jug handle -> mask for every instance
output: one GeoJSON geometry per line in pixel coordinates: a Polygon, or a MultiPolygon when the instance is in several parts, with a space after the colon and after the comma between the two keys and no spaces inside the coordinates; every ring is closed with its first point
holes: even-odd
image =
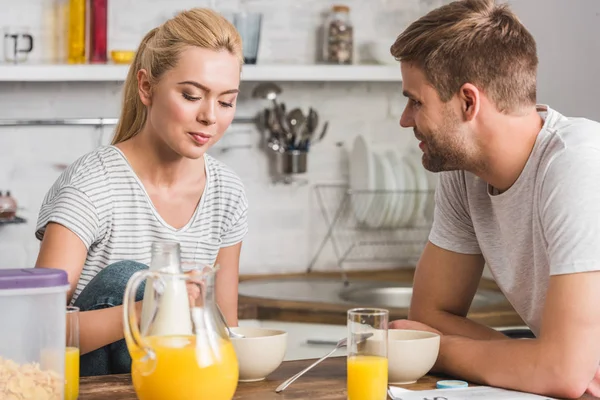
{"type": "Polygon", "coordinates": [[[136,294],[139,286],[145,279],[159,279],[157,274],[148,270],[134,272],[127,283],[123,300],[123,324],[125,332],[125,337],[126,341],[133,345],[136,349],[144,353],[142,361],[148,361],[155,360],[155,354],[152,348],[143,343],[140,330],[138,326],[138,319],[135,306],[136,300],[136,294]]]}

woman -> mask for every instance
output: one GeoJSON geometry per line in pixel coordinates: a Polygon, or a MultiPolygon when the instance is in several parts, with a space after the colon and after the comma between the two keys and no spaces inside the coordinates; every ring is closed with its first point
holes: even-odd
{"type": "MultiPolygon", "coordinates": [[[[68,303],[80,307],[81,376],[129,372],[131,361],[123,339],[122,300],[126,284],[131,275],[149,264],[152,241],[165,240],[180,242],[182,260],[221,265],[216,280],[217,301],[230,325],[237,326],[238,267],[242,240],[247,231],[247,201],[240,179],[224,165],[207,155],[206,151],[220,139],[233,120],[243,60],[240,37],[234,27],[220,15],[205,9],[193,9],[181,13],[148,33],[141,42],[125,82],[121,116],[111,145],[101,147],[77,160],[59,177],[44,199],[39,216],[36,233],[42,244],[35,267],[58,268],[68,271],[70,286],[68,303]]],[[[144,291],[141,287],[137,296],[139,312],[144,291]]]]}

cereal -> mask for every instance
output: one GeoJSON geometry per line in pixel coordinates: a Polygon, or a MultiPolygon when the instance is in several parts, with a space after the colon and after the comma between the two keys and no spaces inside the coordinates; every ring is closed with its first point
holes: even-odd
{"type": "Polygon", "coordinates": [[[0,398],[4,400],[62,400],[64,383],[59,374],[51,370],[41,370],[39,363],[31,363],[20,365],[11,360],[0,357],[0,398]]]}

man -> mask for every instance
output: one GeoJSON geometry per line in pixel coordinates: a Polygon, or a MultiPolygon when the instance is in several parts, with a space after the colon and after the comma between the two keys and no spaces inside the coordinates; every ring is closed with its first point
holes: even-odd
{"type": "Polygon", "coordinates": [[[412,127],[423,153],[422,162],[426,169],[440,173],[434,221],[428,242],[417,266],[414,282],[414,293],[408,320],[391,322],[390,328],[430,329],[443,335],[436,370],[479,383],[558,397],[577,398],[585,392],[600,396],[600,376],[597,372],[600,361],[600,164],[600,124],[586,119],[568,118],[546,106],[536,105],[536,73],[538,61],[535,40],[506,5],[495,5],[493,0],[464,0],[451,3],[434,10],[409,26],[392,45],[391,53],[401,64],[404,94],[409,99],[400,121],[402,127],[412,127]],[[465,318],[482,274],[484,263],[488,264],[497,284],[537,338],[516,340],[465,318]]]}

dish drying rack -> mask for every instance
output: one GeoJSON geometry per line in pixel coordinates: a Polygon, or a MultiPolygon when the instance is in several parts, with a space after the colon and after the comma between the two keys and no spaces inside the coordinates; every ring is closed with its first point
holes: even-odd
{"type": "Polygon", "coordinates": [[[307,274],[313,270],[327,243],[331,242],[345,285],[349,284],[344,265],[348,263],[369,262],[393,263],[399,266],[415,265],[427,241],[433,218],[433,202],[434,190],[419,191],[415,190],[392,191],[388,190],[366,190],[356,191],[343,184],[318,184],[313,187],[318,207],[326,226],[326,232],[307,268],[307,274]],[[406,218],[399,223],[398,219],[390,215],[390,207],[386,209],[384,205],[405,203],[410,197],[415,204],[415,212],[408,223],[406,218]],[[377,213],[378,205],[382,205],[380,215],[365,222],[362,206],[372,212],[373,207],[377,213]]]}

